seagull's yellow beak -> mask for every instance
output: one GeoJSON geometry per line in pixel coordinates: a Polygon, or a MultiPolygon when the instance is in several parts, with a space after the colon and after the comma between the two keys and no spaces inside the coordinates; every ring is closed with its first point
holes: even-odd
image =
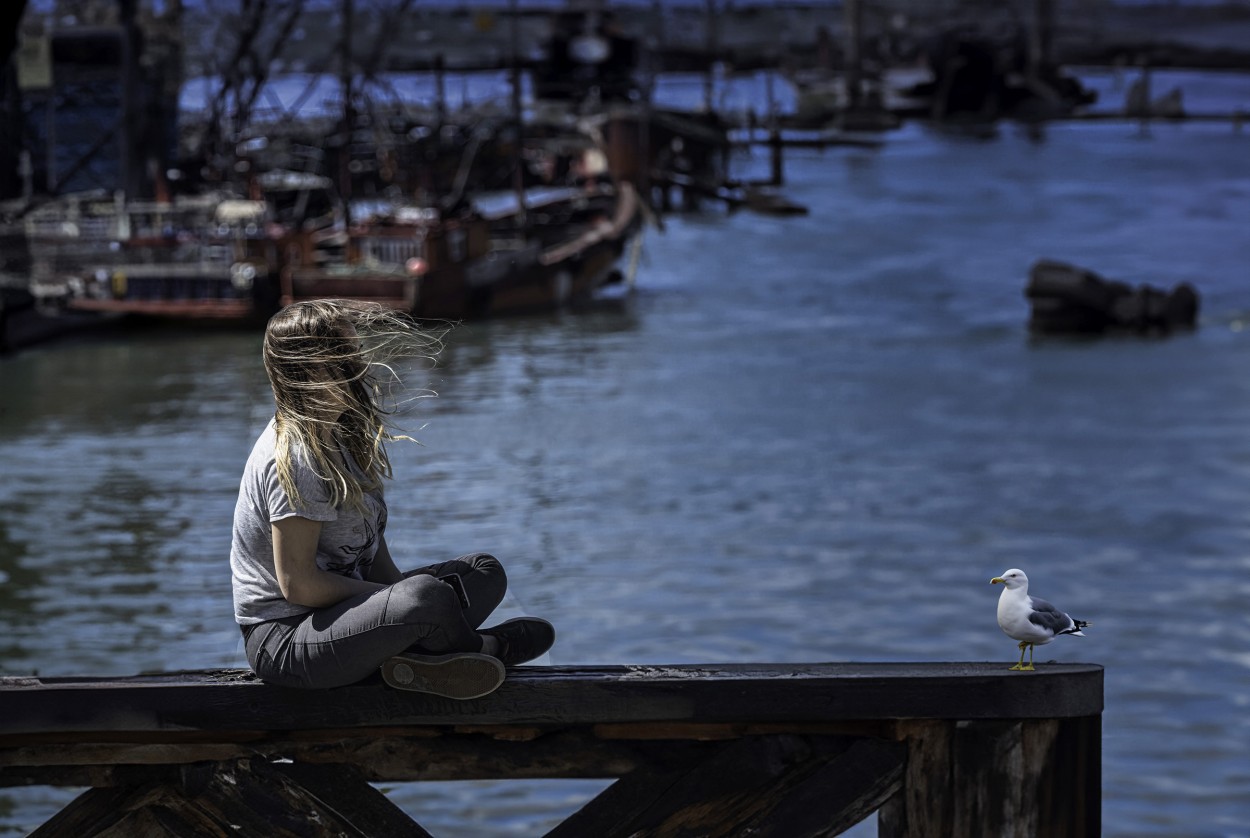
{"type": "Polygon", "coordinates": [[[1005,584],[1004,580],[1000,577],[995,577],[990,580],[990,584],[997,584],[1001,583],[1005,584]]]}

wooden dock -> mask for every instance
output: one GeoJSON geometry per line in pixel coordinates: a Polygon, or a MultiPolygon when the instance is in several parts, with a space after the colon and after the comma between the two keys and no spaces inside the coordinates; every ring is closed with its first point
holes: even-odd
{"type": "Polygon", "coordinates": [[[834,836],[877,811],[881,838],[964,835],[1093,837],[1100,834],[1102,667],[1088,664],[1041,664],[1035,673],[1010,672],[1005,664],[822,664],[530,667],[514,669],[498,692],[480,700],[460,702],[390,689],[377,680],[328,691],[300,691],[264,685],[245,670],[199,671],[116,678],[0,678],[0,785],[91,786],[32,836],[106,835],[429,836],[369,782],[525,778],[620,778],[547,835],[552,836],[834,836]]]}

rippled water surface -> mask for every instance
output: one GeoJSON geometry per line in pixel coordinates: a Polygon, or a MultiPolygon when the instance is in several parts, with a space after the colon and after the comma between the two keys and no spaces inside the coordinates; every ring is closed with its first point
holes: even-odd
{"type": "MultiPolygon", "coordinates": [[[[1133,124],[1054,126],[1039,143],[1009,128],[994,142],[973,142],[907,127],[879,151],[794,152],[787,160],[788,194],[812,212],[783,219],[711,211],[648,233],[635,293],[559,316],[467,325],[453,332],[440,368],[411,378],[438,391],[403,419],[424,443],[393,448],[397,478],[389,488],[392,552],[406,565],[484,548],[507,561],[514,586],[510,607],[548,616],[560,630],[553,663],[1015,660],[1015,644],[997,630],[990,577],[1014,565],[1028,570],[1036,592],[1095,624],[1085,639],[1060,639],[1039,657],[1106,665],[1104,821],[1107,835],[1245,836],[1250,830],[1250,282],[1250,137],[1223,126],[1155,126],[1145,138],[1133,124]],[[1166,340],[1030,341],[1023,287],[1036,258],[1067,259],[1109,276],[1166,287],[1188,280],[1203,294],[1200,328],[1166,340]]],[[[231,613],[227,558],[232,505],[245,456],[272,408],[254,333],[150,329],[41,346],[0,360],[0,674],[91,674],[244,665],[231,613]]],[[[391,795],[439,835],[536,835],[603,785],[591,783],[402,784],[391,795]]],[[[26,831],[69,798],[69,791],[0,790],[0,831],[26,831]]]]}

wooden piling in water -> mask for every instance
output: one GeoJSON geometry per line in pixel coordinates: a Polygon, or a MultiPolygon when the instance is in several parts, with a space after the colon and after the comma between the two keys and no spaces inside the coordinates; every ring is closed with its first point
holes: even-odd
{"type": "Polygon", "coordinates": [[[892,838],[955,835],[1098,836],[1100,829],[1102,668],[1094,665],[1042,665],[1035,674],[1010,672],[1001,664],[742,664],[709,666],[526,667],[513,670],[499,691],[481,700],[459,702],[386,688],[378,679],[329,691],[300,691],[264,685],[245,671],[189,672],[122,678],[0,678],[0,785],[83,785],[92,786],[33,835],[195,835],[253,829],[268,835],[425,835],[429,834],[368,783],[414,780],[617,777],[617,781],[548,834],[552,836],[677,834],[807,836],[835,835],[878,810],[880,834],[892,838]]]}

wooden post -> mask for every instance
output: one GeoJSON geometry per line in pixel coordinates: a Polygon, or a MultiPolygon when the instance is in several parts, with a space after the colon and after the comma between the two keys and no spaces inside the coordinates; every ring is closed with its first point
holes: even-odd
{"type": "Polygon", "coordinates": [[[140,92],[139,53],[143,47],[141,33],[136,21],[137,0],[120,0],[119,14],[122,33],[121,66],[121,111],[118,122],[118,137],[120,180],[119,187],[130,202],[142,197],[144,182],[144,169],[143,150],[139,146],[147,134],[146,126],[150,117],[140,92]]]}
{"type": "Polygon", "coordinates": [[[447,115],[446,83],[446,66],[444,53],[440,51],[434,58],[434,76],[435,80],[437,125],[441,128],[445,124],[447,115]]]}
{"type": "Polygon", "coordinates": [[[341,138],[342,142],[339,159],[339,187],[343,210],[345,226],[350,227],[352,221],[351,210],[352,185],[351,160],[352,136],[355,126],[353,45],[354,9],[354,0],[342,0],[341,14],[342,18],[342,29],[340,45],[340,78],[341,94],[343,98],[341,138]]]}
{"type": "Polygon", "coordinates": [[[863,4],[862,0],[844,0],[843,4],[846,33],[845,47],[846,51],[846,58],[844,76],[847,100],[847,110],[854,112],[859,109],[862,102],[862,54],[863,4]]]}
{"type": "Polygon", "coordinates": [[[514,218],[518,229],[528,229],[529,223],[524,180],[524,118],[521,87],[522,83],[519,50],[519,34],[520,16],[518,0],[509,0],[510,22],[510,91],[511,112],[514,132],[513,159],[513,186],[517,204],[517,212],[514,218]]]}
{"type": "Polygon", "coordinates": [[[1152,100],[1151,71],[1151,58],[1144,53],[1140,60],[1141,70],[1137,87],[1139,93],[1138,104],[1140,110],[1139,135],[1148,137],[1151,133],[1151,120],[1153,104],[1152,100]]]}
{"type": "Polygon", "coordinates": [[[1041,79],[1052,60],[1052,47],[1054,34],[1054,0],[1033,0],[1033,19],[1029,34],[1028,71],[1030,79],[1036,81],[1041,79]]]}
{"type": "Polygon", "coordinates": [[[714,93],[715,69],[718,59],[719,45],[716,0],[706,0],[705,36],[706,40],[706,70],[704,80],[704,107],[706,112],[710,114],[715,111],[714,93]]]}
{"type": "Polygon", "coordinates": [[[963,722],[919,722],[906,724],[901,731],[910,748],[904,789],[879,812],[878,831],[879,838],[938,838],[951,835],[993,835],[1005,838],[1036,838],[1040,836],[1100,836],[1100,807],[1097,803],[1101,781],[1100,719],[1096,716],[1071,719],[1045,719],[963,722]]]}
{"type": "Polygon", "coordinates": [[[774,93],[774,74],[770,70],[767,76],[767,93],[770,127],[769,136],[771,167],[770,184],[778,187],[784,183],[783,145],[779,127],[779,119],[777,106],[774,93]]]}

